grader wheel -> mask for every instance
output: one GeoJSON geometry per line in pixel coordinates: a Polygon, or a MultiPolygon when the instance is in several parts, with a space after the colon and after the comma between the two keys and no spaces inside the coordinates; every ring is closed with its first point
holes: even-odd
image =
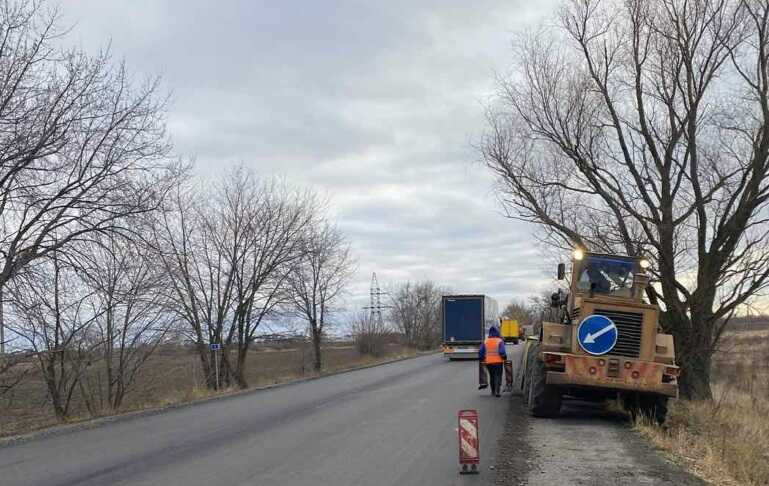
{"type": "Polygon", "coordinates": [[[557,388],[546,383],[546,371],[544,363],[537,356],[539,349],[539,344],[531,345],[531,353],[529,356],[527,379],[527,387],[524,391],[524,395],[530,414],[535,417],[553,417],[559,414],[561,406],[561,394],[557,388]]]}

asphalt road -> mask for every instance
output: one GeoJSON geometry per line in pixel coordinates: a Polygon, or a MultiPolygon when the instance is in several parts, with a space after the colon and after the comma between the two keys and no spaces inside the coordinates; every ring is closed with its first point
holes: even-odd
{"type": "Polygon", "coordinates": [[[477,391],[477,362],[447,362],[441,355],[433,355],[195,405],[149,416],[129,418],[89,429],[66,432],[0,448],[0,485],[5,486],[30,485],[62,486],[88,484],[153,485],[376,485],[444,485],[491,484],[495,475],[493,468],[497,439],[504,426],[510,400],[477,391]],[[473,476],[457,475],[456,412],[467,407],[480,411],[481,474],[473,476]]]}
{"type": "MultiPolygon", "coordinates": [[[[630,429],[625,419],[596,404],[566,401],[559,419],[530,419],[519,395],[496,398],[477,390],[477,361],[449,362],[439,355],[433,355],[165,411],[154,415],[131,417],[86,429],[58,433],[0,448],[0,486],[34,485],[59,486],[78,485],[315,485],[420,485],[539,485],[550,484],[604,486],[635,485],[698,485],[702,483],[665,460],[630,429]],[[459,476],[457,469],[456,412],[468,408],[479,410],[481,462],[481,474],[459,476]]],[[[523,346],[507,347],[517,372],[523,346]]]]}

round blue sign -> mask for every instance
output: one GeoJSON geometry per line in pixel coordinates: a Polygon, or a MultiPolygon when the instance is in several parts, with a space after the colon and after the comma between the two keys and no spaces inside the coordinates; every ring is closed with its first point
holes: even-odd
{"type": "Polygon", "coordinates": [[[611,319],[602,315],[594,314],[582,320],[577,329],[577,337],[581,348],[586,352],[593,355],[602,355],[611,351],[616,344],[618,334],[617,327],[611,319]]]}

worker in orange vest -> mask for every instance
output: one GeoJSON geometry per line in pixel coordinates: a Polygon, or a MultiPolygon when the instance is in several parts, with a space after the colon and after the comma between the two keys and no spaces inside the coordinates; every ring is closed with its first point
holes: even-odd
{"type": "Polygon", "coordinates": [[[479,350],[479,358],[481,362],[485,364],[490,376],[491,392],[493,396],[501,397],[501,386],[503,369],[504,363],[507,359],[504,341],[500,337],[498,329],[492,325],[488,332],[488,336],[482,344],[479,350]]]}

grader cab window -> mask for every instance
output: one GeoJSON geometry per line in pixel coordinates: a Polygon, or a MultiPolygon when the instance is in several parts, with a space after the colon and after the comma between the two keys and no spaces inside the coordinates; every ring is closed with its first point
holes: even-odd
{"type": "Polygon", "coordinates": [[[578,291],[588,293],[592,291],[599,294],[612,295],[619,297],[631,297],[633,283],[634,261],[607,257],[587,256],[582,266],[577,285],[578,291]]]}

